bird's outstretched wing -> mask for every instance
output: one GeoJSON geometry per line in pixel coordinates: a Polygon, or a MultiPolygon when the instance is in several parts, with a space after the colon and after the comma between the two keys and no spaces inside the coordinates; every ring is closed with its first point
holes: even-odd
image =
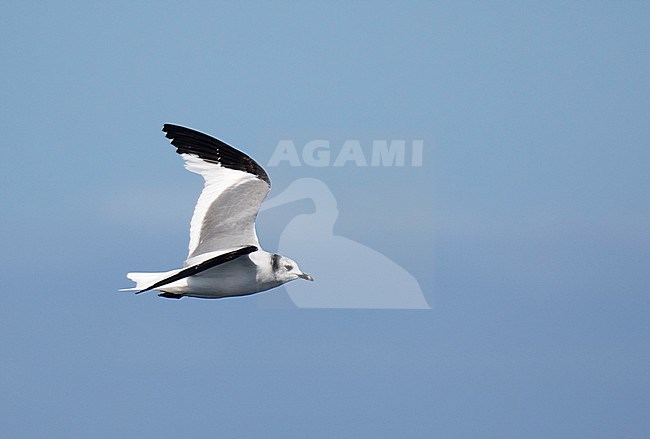
{"type": "Polygon", "coordinates": [[[270,190],[270,181],[264,169],[247,155],[215,138],[191,129],[171,124],[164,124],[163,130],[184,160],[186,169],[203,176],[205,185],[196,205],[191,222],[188,260],[199,255],[223,249],[241,246],[259,246],[255,228],[255,220],[261,204],[270,190]]]}

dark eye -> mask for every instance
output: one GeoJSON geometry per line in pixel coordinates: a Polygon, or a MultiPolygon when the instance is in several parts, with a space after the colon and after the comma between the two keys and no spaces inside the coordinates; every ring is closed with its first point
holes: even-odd
{"type": "Polygon", "coordinates": [[[287,264],[286,266],[285,264],[285,269],[289,271],[293,268],[293,266],[289,264],[287,264]]]}

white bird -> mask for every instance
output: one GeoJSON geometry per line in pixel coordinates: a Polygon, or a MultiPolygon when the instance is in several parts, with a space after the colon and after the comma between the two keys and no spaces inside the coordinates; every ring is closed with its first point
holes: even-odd
{"type": "Polygon", "coordinates": [[[135,287],[120,291],[136,291],[136,294],[151,290],[161,291],[160,297],[180,299],[185,296],[203,298],[218,298],[249,295],[270,289],[299,278],[314,281],[311,276],[301,271],[296,262],[285,256],[264,251],[260,247],[254,223],[260,207],[270,190],[270,180],[263,168],[247,155],[213,137],[188,128],[171,124],[164,124],[163,131],[185,161],[185,168],[204,177],[205,185],[196,205],[190,227],[189,253],[182,268],[165,272],[147,273],[131,272],[126,276],[136,283],[135,287]]]}

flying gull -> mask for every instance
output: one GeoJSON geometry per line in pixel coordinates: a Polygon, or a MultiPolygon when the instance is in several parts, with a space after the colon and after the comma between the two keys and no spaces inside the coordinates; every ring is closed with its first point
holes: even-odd
{"type": "Polygon", "coordinates": [[[136,283],[135,287],[120,291],[134,291],[138,294],[152,290],[161,291],[160,297],[179,299],[183,297],[218,298],[249,295],[270,289],[299,278],[314,281],[311,276],[301,271],[296,262],[286,256],[267,252],[260,248],[255,226],[255,220],[260,207],[270,190],[270,180],[263,168],[247,155],[213,137],[185,127],[166,123],[162,130],[185,162],[185,168],[204,177],[205,185],[196,205],[190,227],[189,255],[181,268],[165,272],[145,273],[136,272],[128,273],[127,277],[136,283]]]}

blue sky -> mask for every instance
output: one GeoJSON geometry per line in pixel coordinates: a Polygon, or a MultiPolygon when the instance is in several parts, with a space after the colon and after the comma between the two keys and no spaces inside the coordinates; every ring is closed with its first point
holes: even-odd
{"type": "MultiPolygon", "coordinates": [[[[129,2],[49,4],[5,1],[0,19],[1,74],[0,261],[3,300],[0,306],[0,432],[7,437],[78,436],[235,437],[269,435],[290,437],[645,437],[650,429],[650,335],[647,268],[650,254],[649,147],[649,6],[643,2],[511,2],[303,3],[129,2]],[[277,194],[298,177],[323,178],[336,196],[340,214],[334,232],[386,254],[415,275],[432,307],[429,311],[272,309],[255,297],[224,301],[170,300],[120,293],[128,270],[171,270],[186,256],[188,221],[202,181],[186,172],[159,130],[164,122],[184,124],[218,136],[267,164],[279,139],[424,139],[422,168],[320,168],[280,166],[268,168],[277,194]]],[[[303,201],[269,214],[260,228],[261,244],[274,251],[283,223],[311,206],[303,201]]],[[[281,288],[267,297],[287,297],[281,288]]]]}

